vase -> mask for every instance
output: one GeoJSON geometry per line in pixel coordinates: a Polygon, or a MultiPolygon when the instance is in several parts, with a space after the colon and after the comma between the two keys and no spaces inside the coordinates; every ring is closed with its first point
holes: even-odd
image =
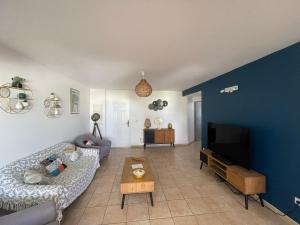
{"type": "Polygon", "coordinates": [[[172,129],[172,123],[168,123],[168,129],[172,129]]]}
{"type": "Polygon", "coordinates": [[[151,122],[149,118],[146,118],[144,123],[144,127],[148,129],[151,127],[151,122]]]}

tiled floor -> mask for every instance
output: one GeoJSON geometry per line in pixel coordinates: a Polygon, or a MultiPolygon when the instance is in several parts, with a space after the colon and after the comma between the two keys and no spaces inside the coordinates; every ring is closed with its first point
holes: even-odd
{"type": "Polygon", "coordinates": [[[177,146],[175,150],[165,147],[146,148],[145,152],[142,148],[118,149],[113,149],[109,157],[103,161],[95,176],[94,180],[84,194],[69,207],[64,213],[63,225],[102,225],[107,224],[126,225],[222,225],[283,225],[287,224],[280,218],[267,209],[261,207],[255,200],[250,201],[250,207],[248,211],[243,208],[243,197],[232,193],[228,186],[218,181],[217,177],[206,168],[199,170],[199,147],[196,143],[188,146],[177,146]],[[129,156],[145,156],[150,160],[151,166],[156,178],[156,183],[154,196],[154,207],[151,206],[149,196],[145,194],[137,194],[128,196],[123,210],[121,210],[121,195],[119,191],[120,176],[121,176],[124,158],[129,156]]]}

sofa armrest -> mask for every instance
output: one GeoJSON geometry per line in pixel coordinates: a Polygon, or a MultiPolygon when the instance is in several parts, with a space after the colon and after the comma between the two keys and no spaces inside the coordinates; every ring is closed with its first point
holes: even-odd
{"type": "Polygon", "coordinates": [[[6,216],[0,217],[0,224],[3,225],[42,225],[50,223],[57,224],[59,222],[55,222],[57,217],[56,208],[54,203],[52,202],[48,202],[40,205],[35,206],[18,212],[16,212],[6,216]]]}

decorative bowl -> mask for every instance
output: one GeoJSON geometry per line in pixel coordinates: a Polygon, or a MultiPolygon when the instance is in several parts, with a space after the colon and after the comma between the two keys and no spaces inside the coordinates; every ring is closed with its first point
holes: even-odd
{"type": "Polygon", "coordinates": [[[143,169],[137,169],[133,170],[133,175],[137,178],[143,178],[145,174],[145,170],[143,169]]]}

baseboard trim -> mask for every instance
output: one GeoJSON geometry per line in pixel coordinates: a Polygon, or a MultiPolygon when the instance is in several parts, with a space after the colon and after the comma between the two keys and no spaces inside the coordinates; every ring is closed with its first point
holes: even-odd
{"type": "MultiPolygon", "coordinates": [[[[267,208],[276,213],[283,214],[284,214],[284,213],[267,201],[265,200],[263,200],[264,203],[267,208]]],[[[285,216],[281,216],[281,217],[283,220],[291,225],[300,225],[300,224],[295,221],[287,215],[285,216]]],[[[259,200],[259,197],[256,195],[254,195],[255,200],[259,200]]]]}

